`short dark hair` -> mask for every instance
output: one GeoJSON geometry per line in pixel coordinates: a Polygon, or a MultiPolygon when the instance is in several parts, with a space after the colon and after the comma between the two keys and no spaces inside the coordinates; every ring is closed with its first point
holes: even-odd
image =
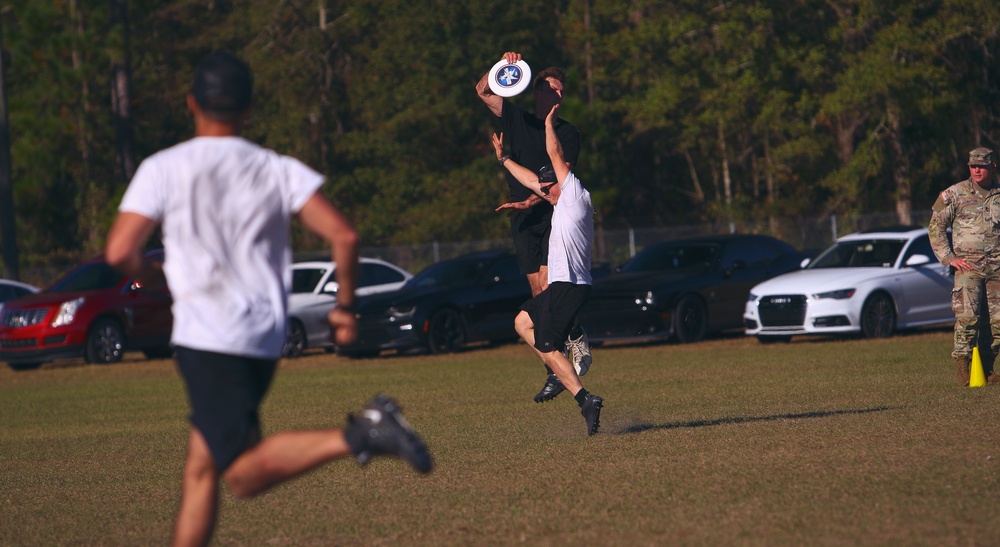
{"type": "Polygon", "coordinates": [[[253,77],[249,66],[241,59],[229,51],[219,50],[202,60],[197,67],[191,91],[199,107],[208,114],[226,115],[240,114],[249,109],[252,103],[253,77]]]}
{"type": "Polygon", "coordinates": [[[556,67],[549,67],[544,69],[534,78],[533,89],[537,89],[542,83],[546,82],[548,78],[554,78],[565,86],[566,80],[565,81],[566,75],[563,69],[556,67]]]}

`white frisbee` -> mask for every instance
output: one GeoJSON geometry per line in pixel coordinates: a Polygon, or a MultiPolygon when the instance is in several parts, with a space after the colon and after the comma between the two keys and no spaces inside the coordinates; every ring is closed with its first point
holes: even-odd
{"type": "Polygon", "coordinates": [[[523,59],[513,64],[508,63],[505,59],[502,59],[494,65],[490,71],[488,84],[492,92],[497,95],[503,97],[511,97],[519,94],[525,90],[529,86],[531,79],[531,69],[523,59]]]}

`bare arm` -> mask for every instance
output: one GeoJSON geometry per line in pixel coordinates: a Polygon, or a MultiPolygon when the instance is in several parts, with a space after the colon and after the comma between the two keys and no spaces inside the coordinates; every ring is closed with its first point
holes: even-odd
{"type": "Polygon", "coordinates": [[[545,120],[546,146],[547,151],[554,170],[556,174],[556,179],[560,185],[564,182],[570,171],[569,164],[565,161],[561,144],[556,133],[554,125],[557,118],[560,105],[557,104],[552,107],[545,120]]]}
{"type": "MultiPolygon", "coordinates": [[[[512,215],[517,211],[526,211],[545,200],[536,192],[541,191],[533,189],[534,193],[524,200],[519,202],[512,202],[506,203],[497,208],[496,212],[503,210],[508,210],[508,217],[512,215]]],[[[509,170],[514,169],[528,171],[530,177],[537,185],[537,175],[531,172],[510,158],[502,163],[509,170]]],[[[498,160],[503,157],[503,134],[498,135],[493,134],[493,142],[498,160]]],[[[514,177],[524,184],[515,173],[514,177]]],[[[525,185],[530,189],[532,187],[525,185]]],[[[511,171],[513,175],[515,171],[511,171]]]]}
{"type": "MultiPolygon", "coordinates": [[[[476,86],[477,93],[482,101],[487,105],[490,110],[496,117],[500,117],[502,114],[503,98],[494,94],[490,89],[488,83],[489,71],[481,77],[476,86]]],[[[503,57],[508,63],[513,64],[521,60],[521,54],[514,52],[506,52],[503,57]]]]}
{"type": "MultiPolygon", "coordinates": [[[[542,196],[537,174],[533,172],[525,167],[518,164],[513,159],[507,159],[502,164],[521,184],[539,196],[542,196]]],[[[498,161],[503,158],[503,137],[502,133],[498,136],[495,132],[492,136],[492,141],[498,161]]],[[[527,200],[519,203],[525,203],[529,200],[527,200]]]]}
{"type": "Polygon", "coordinates": [[[143,285],[159,285],[165,281],[162,270],[162,264],[149,262],[145,260],[143,249],[151,236],[158,226],[158,222],[136,213],[124,212],[119,214],[114,223],[109,234],[105,250],[105,258],[111,266],[129,276],[137,278],[143,285]]]}
{"type": "Polygon", "coordinates": [[[315,193],[297,214],[307,228],[324,238],[332,247],[332,259],[337,265],[335,275],[339,286],[337,296],[338,305],[328,314],[328,320],[335,332],[335,341],[339,344],[349,344],[357,338],[357,326],[354,312],[350,309],[356,305],[355,292],[357,284],[358,260],[358,236],[349,220],[345,217],[321,194],[315,193]]]}
{"type": "Polygon", "coordinates": [[[500,117],[502,113],[502,108],[503,98],[493,94],[488,85],[488,81],[489,73],[484,74],[476,86],[477,93],[482,101],[486,104],[495,117],[500,117]]]}

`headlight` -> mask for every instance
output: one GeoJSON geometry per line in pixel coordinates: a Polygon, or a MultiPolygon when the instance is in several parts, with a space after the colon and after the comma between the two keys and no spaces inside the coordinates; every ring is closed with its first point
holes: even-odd
{"type": "Polygon", "coordinates": [[[756,302],[756,301],[758,298],[758,296],[752,293],[750,293],[748,297],[748,302],[756,302]]]}
{"type": "Polygon", "coordinates": [[[74,300],[68,301],[61,304],[57,313],[52,323],[52,327],[56,327],[71,324],[75,318],[75,314],[85,301],[84,297],[81,297],[74,300]]]}
{"type": "Polygon", "coordinates": [[[855,293],[857,289],[851,288],[815,294],[812,296],[816,299],[834,299],[841,300],[851,298],[855,293]]]}

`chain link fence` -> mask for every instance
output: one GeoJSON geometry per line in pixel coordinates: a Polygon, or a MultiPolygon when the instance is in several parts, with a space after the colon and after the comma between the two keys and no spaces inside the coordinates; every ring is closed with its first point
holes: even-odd
{"type": "MultiPolygon", "coordinates": [[[[614,267],[622,264],[648,244],[663,241],[701,236],[738,233],[771,235],[789,243],[801,250],[823,250],[838,237],[859,231],[896,226],[896,214],[836,216],[814,219],[776,219],[772,221],[744,222],[739,221],[647,228],[631,228],[609,229],[599,226],[595,227],[593,262],[614,267]]],[[[362,256],[379,258],[392,262],[414,273],[435,262],[474,252],[496,249],[514,250],[510,239],[502,240],[459,242],[435,242],[417,245],[362,248],[362,256]]],[[[928,211],[913,212],[912,219],[915,226],[927,226],[932,212],[928,211]]],[[[329,254],[305,253],[303,257],[325,257],[329,254]]]]}
{"type": "MultiPolygon", "coordinates": [[[[743,233],[771,235],[787,242],[799,249],[822,250],[839,236],[858,231],[897,225],[896,216],[891,214],[839,216],[811,219],[797,219],[787,218],[749,222],[736,221],[659,227],[610,229],[601,225],[595,227],[593,259],[595,265],[604,264],[614,267],[622,264],[645,246],[655,242],[708,235],[743,233]]],[[[362,246],[361,256],[380,258],[394,263],[414,273],[433,263],[469,253],[498,249],[514,251],[510,238],[461,242],[433,242],[418,244],[378,247],[362,246]]],[[[40,259],[20,266],[22,281],[45,287],[83,259],[60,255],[40,259]]],[[[295,253],[295,260],[329,260],[328,250],[317,249],[295,253]]],[[[913,212],[913,225],[927,226],[931,211],[913,212]]]]}

